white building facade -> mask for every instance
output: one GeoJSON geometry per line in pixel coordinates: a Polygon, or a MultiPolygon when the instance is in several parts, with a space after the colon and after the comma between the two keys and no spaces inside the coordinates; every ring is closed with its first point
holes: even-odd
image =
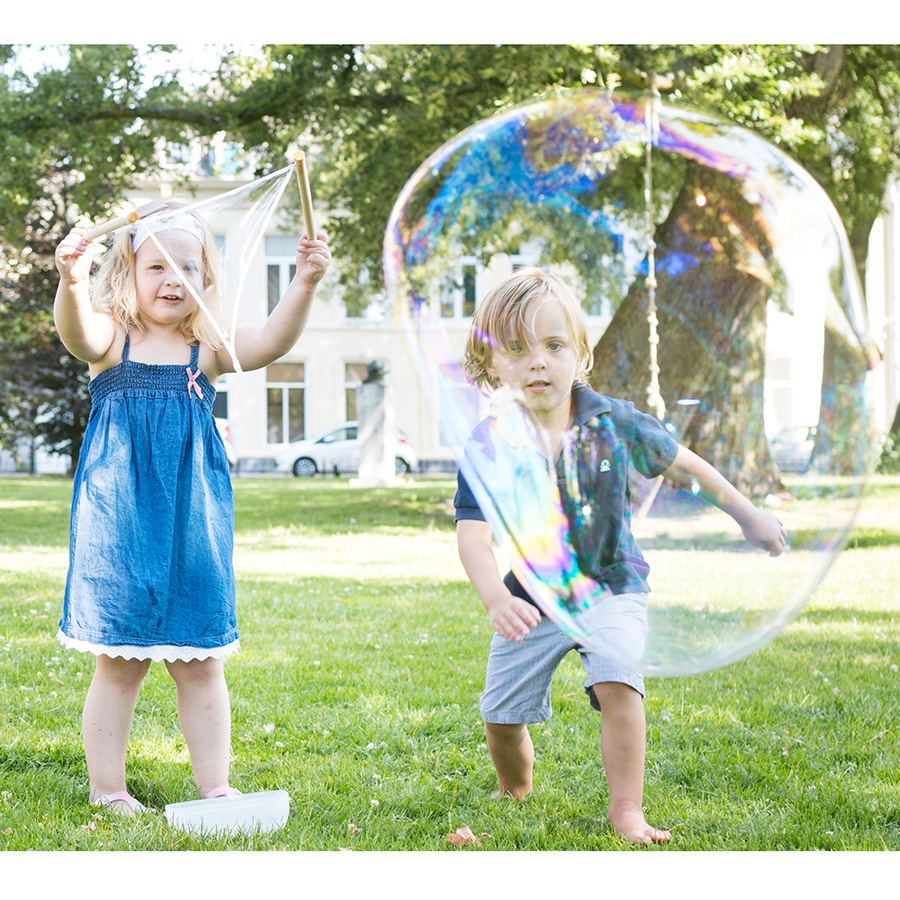
{"type": "Polygon", "coordinates": [[[873,423],[877,431],[884,433],[890,430],[900,401],[900,330],[897,319],[900,296],[900,186],[896,177],[890,180],[886,190],[884,211],[875,224],[870,235],[865,283],[870,332],[881,353],[881,363],[871,374],[869,383],[873,413],[873,423]]]}
{"type": "MultiPolygon", "coordinates": [[[[292,440],[310,436],[356,417],[356,390],[372,360],[385,370],[394,396],[396,425],[408,435],[420,458],[420,471],[456,471],[451,448],[443,443],[438,423],[440,416],[421,391],[419,377],[403,335],[380,298],[375,298],[365,317],[348,317],[337,286],[338,256],[323,281],[307,328],[293,349],[279,361],[261,370],[224,376],[219,382],[215,415],[227,419],[240,473],[263,473],[274,469],[274,456],[292,440]]],[[[766,429],[770,437],[786,425],[816,425],[821,383],[821,347],[808,337],[821,331],[822,313],[812,304],[798,304],[790,315],[770,305],[767,344],[766,429]]],[[[897,182],[888,187],[887,209],[872,231],[866,286],[871,330],[884,356],[881,364],[870,376],[870,404],[874,429],[883,432],[890,428],[900,396],[900,347],[895,317],[900,249],[897,182]]],[[[293,276],[297,234],[284,234],[274,224],[258,245],[257,257],[252,261],[240,313],[245,321],[262,322],[293,276]]],[[[490,269],[482,269],[472,258],[459,260],[458,288],[442,297],[441,312],[449,342],[460,358],[476,300],[516,266],[531,264],[526,250],[520,257],[497,259],[490,269]]],[[[156,183],[137,186],[128,201],[135,206],[166,196],[169,187],[156,183]]],[[[236,180],[211,178],[196,182],[198,199],[235,188],[236,180]]],[[[37,452],[38,472],[65,471],[68,460],[37,452]]],[[[610,317],[606,310],[588,318],[592,345],[601,337],[610,317]]],[[[226,244],[236,219],[209,222],[219,241],[226,244]]],[[[11,469],[10,454],[0,454],[0,471],[11,469]]]]}

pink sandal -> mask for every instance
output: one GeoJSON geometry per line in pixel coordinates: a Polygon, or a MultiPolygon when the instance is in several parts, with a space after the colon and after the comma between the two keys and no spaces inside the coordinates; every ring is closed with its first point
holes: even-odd
{"type": "Polygon", "coordinates": [[[132,815],[143,813],[148,811],[147,807],[128,793],[124,790],[108,794],[101,795],[91,802],[91,806],[109,808],[111,812],[121,815],[128,815],[125,813],[112,805],[118,802],[123,802],[130,810],[132,815]]]}
{"type": "Polygon", "coordinates": [[[202,799],[213,799],[219,797],[228,797],[237,796],[242,793],[238,790],[227,785],[221,787],[215,788],[203,795],[202,799]]]}

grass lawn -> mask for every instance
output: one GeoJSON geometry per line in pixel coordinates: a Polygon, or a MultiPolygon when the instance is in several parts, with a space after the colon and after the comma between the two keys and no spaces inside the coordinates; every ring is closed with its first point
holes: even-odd
{"type": "MultiPolygon", "coordinates": [[[[3,478],[0,489],[0,847],[7,850],[408,850],[462,853],[503,850],[630,850],[606,824],[607,788],[599,758],[600,716],[589,711],[576,654],[570,654],[554,681],[554,719],[532,728],[537,755],[535,792],[526,802],[493,801],[494,775],[478,713],[490,627],[457,559],[452,518],[453,480],[420,480],[396,489],[365,490],[342,480],[236,479],[236,565],[242,650],[225,665],[233,703],[233,783],[245,791],[284,788],[292,795],[291,814],[285,829],[268,835],[208,839],[169,830],[161,811],[165,804],[195,797],[187,754],[177,723],[173,685],[162,665],[152,666],[139,700],[128,761],[130,791],[161,812],[128,822],[89,808],[79,718],[94,659],[63,650],[55,640],[64,587],[71,481],[64,479],[3,478]],[[480,836],[480,848],[455,849],[444,837],[464,825],[480,836]]],[[[699,676],[648,680],[645,808],[650,822],[674,831],[673,843],[647,852],[668,854],[686,850],[900,850],[900,649],[898,645],[900,478],[878,478],[874,482],[853,536],[803,614],[779,638],[745,660],[699,676]]]]}

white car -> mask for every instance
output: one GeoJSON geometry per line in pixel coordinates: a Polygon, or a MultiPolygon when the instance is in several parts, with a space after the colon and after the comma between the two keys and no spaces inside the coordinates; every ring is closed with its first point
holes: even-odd
{"type": "MultiPolygon", "coordinates": [[[[298,477],[310,477],[318,473],[335,474],[359,472],[360,449],[357,437],[357,422],[347,422],[305,439],[294,441],[275,455],[276,471],[291,472],[298,477]]],[[[396,430],[396,443],[395,473],[399,475],[412,473],[418,463],[416,452],[403,432],[396,430]]]]}

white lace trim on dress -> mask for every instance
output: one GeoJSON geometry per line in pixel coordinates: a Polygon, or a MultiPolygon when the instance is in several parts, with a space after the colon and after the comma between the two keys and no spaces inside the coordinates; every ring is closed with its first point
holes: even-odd
{"type": "Polygon", "coordinates": [[[59,631],[56,638],[64,647],[78,651],[127,659],[151,660],[156,662],[165,661],[171,662],[201,660],[209,658],[219,658],[239,650],[239,639],[221,647],[203,648],[191,646],[157,645],[146,647],[131,645],[116,645],[108,646],[84,641],[72,638],[59,631]]]}

